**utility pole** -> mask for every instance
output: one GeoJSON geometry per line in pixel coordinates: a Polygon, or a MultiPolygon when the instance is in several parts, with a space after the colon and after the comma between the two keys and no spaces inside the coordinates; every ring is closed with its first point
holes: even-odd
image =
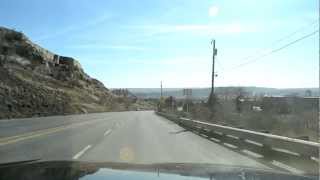
{"type": "Polygon", "coordinates": [[[215,46],[215,41],[214,38],[211,42],[211,43],[213,47],[212,52],[213,50],[212,61],[212,78],[211,87],[211,91],[209,99],[209,102],[207,102],[211,105],[213,105],[214,101],[213,103],[214,99],[214,86],[215,70],[215,57],[217,54],[217,50],[215,46]]]}
{"type": "Polygon", "coordinates": [[[161,83],[161,88],[160,97],[161,99],[163,95],[162,84],[162,80],[161,83]]]}
{"type": "Polygon", "coordinates": [[[211,43],[213,46],[213,53],[212,60],[213,58],[212,67],[212,80],[211,93],[213,96],[214,92],[214,85],[215,71],[215,57],[217,53],[217,49],[215,47],[215,40],[212,40],[211,43]]]}
{"type": "Polygon", "coordinates": [[[189,112],[189,104],[190,98],[192,95],[192,89],[183,89],[183,94],[185,97],[186,111],[189,112]]]}
{"type": "Polygon", "coordinates": [[[160,81],[160,95],[158,107],[158,111],[162,111],[162,106],[161,108],[162,100],[163,93],[162,88],[162,81],[160,81]]]}

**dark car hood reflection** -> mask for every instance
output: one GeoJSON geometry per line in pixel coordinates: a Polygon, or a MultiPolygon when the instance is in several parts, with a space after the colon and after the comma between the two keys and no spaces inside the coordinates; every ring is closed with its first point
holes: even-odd
{"type": "Polygon", "coordinates": [[[110,163],[97,163],[65,161],[54,161],[52,162],[34,162],[19,164],[13,164],[2,166],[0,166],[0,180],[57,180],[76,180],[80,179],[87,180],[116,179],[122,180],[126,179],[141,180],[147,179],[150,180],[154,179],[158,180],[169,179],[173,179],[177,180],[184,179],[205,179],[220,180],[238,179],[242,180],[249,179],[269,180],[270,179],[275,180],[279,179],[283,180],[308,179],[317,179],[317,177],[297,176],[278,171],[269,171],[258,169],[254,169],[246,167],[238,167],[221,165],[203,164],[168,163],[146,165],[142,164],[110,163]]]}

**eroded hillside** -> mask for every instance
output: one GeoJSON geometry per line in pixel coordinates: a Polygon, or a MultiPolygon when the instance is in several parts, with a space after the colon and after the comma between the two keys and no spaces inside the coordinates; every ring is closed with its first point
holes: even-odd
{"type": "Polygon", "coordinates": [[[31,42],[24,34],[5,28],[0,27],[0,118],[26,117],[48,115],[68,114],[94,112],[130,110],[130,107],[134,107],[135,99],[116,96],[100,82],[86,74],[77,60],[55,54],[31,42]]]}

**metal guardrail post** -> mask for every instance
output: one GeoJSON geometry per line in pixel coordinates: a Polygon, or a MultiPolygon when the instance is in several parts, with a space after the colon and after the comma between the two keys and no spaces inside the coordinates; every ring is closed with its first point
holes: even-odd
{"type": "Polygon", "coordinates": [[[263,155],[265,159],[270,160],[272,160],[273,154],[274,154],[272,150],[272,147],[271,146],[267,144],[263,144],[263,146],[259,149],[261,149],[259,153],[263,155]]]}
{"type": "Polygon", "coordinates": [[[280,162],[283,162],[303,170],[308,173],[319,174],[319,152],[320,144],[316,142],[312,142],[299,139],[290,138],[276,135],[248,130],[226,126],[208,123],[184,118],[180,118],[177,116],[157,112],[158,115],[163,116],[170,120],[171,120],[184,127],[189,129],[193,129],[197,131],[219,140],[224,144],[226,143],[236,145],[238,150],[248,150],[252,152],[260,154],[266,160],[272,162],[276,160],[280,162]],[[198,125],[200,129],[195,128],[198,125]],[[315,161],[313,157],[318,158],[315,161]]]}

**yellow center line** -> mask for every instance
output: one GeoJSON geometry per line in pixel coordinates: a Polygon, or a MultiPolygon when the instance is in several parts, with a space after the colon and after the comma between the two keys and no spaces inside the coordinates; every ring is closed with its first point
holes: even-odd
{"type": "Polygon", "coordinates": [[[102,121],[100,120],[97,120],[93,121],[85,122],[73,124],[62,126],[52,128],[44,129],[26,133],[20,135],[12,136],[4,138],[0,138],[0,146],[6,145],[19,142],[25,140],[34,138],[50,134],[65,130],[73,128],[84,125],[93,123],[97,121],[102,121]]]}

